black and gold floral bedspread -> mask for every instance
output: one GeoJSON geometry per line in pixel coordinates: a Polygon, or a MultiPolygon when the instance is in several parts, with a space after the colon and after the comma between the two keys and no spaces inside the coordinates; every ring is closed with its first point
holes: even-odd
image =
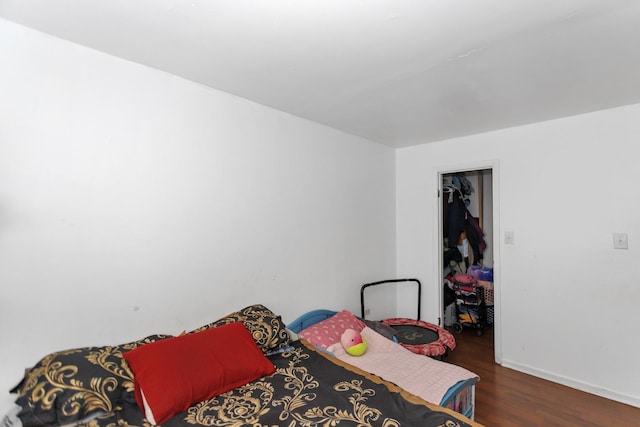
{"type": "MultiPolygon", "coordinates": [[[[290,351],[270,356],[276,368],[275,374],[250,383],[209,400],[195,405],[185,412],[164,423],[164,427],[215,426],[233,427],[242,426],[258,426],[262,427],[283,426],[379,426],[383,427],[404,426],[469,426],[463,420],[435,405],[426,406],[419,403],[419,398],[403,396],[399,391],[392,391],[380,381],[349,370],[330,361],[323,355],[297,342],[290,351]]],[[[111,427],[131,425],[148,427],[149,423],[135,404],[125,404],[120,410],[112,414],[94,419],[86,423],[86,427],[111,427]]]]}

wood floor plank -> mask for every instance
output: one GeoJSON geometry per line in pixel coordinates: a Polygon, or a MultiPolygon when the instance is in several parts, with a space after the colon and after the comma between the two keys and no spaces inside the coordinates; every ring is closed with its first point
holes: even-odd
{"type": "Polygon", "coordinates": [[[640,426],[640,409],[529,375],[495,364],[493,345],[493,329],[487,328],[482,336],[478,337],[474,330],[466,329],[460,334],[455,334],[457,345],[456,349],[450,353],[445,360],[464,367],[478,374],[481,378],[476,387],[476,405],[475,420],[487,426],[528,426],[593,427],[616,426],[640,426]]]}

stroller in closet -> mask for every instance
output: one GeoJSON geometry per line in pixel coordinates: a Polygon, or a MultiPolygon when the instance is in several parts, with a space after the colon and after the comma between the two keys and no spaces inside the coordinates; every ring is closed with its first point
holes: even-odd
{"type": "Polygon", "coordinates": [[[473,276],[466,274],[455,274],[453,282],[453,288],[456,298],[455,302],[456,304],[457,320],[452,327],[456,333],[461,333],[464,327],[475,328],[477,336],[481,336],[486,325],[486,305],[484,299],[484,288],[478,285],[476,280],[473,276]]]}

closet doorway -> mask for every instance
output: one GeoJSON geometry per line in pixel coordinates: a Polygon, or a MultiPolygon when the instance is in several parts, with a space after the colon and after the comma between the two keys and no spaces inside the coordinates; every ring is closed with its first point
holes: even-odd
{"type": "MultiPolygon", "coordinates": [[[[454,328],[453,323],[459,323],[458,314],[461,308],[455,304],[455,292],[452,285],[456,274],[471,275],[481,280],[482,287],[477,288],[482,294],[485,304],[482,310],[482,326],[477,333],[482,333],[489,328],[493,329],[495,357],[497,363],[501,363],[500,338],[498,285],[499,279],[497,269],[499,254],[498,240],[494,238],[498,231],[497,190],[497,165],[487,165],[466,169],[440,171],[438,175],[439,238],[440,268],[439,277],[441,281],[439,302],[440,306],[441,324],[450,329],[454,328]]],[[[471,322],[463,327],[475,327],[471,322]]]]}

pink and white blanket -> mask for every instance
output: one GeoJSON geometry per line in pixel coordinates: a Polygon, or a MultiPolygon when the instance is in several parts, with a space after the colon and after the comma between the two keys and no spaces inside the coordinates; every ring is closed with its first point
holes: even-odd
{"type": "Polygon", "coordinates": [[[479,377],[472,372],[458,366],[413,353],[369,328],[367,326],[360,332],[367,342],[367,350],[362,356],[356,357],[349,355],[339,342],[330,346],[326,349],[341,360],[393,383],[431,403],[439,404],[449,388],[460,381],[479,377]]]}

